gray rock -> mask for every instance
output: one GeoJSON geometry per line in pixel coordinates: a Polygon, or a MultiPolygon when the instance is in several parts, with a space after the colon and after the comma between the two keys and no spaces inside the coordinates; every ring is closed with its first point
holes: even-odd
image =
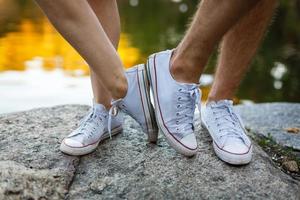
{"type": "Polygon", "coordinates": [[[262,103],[264,104],[242,105],[236,106],[236,110],[239,112],[242,117],[246,127],[250,129],[254,133],[258,135],[267,137],[271,136],[275,141],[283,146],[290,147],[297,150],[300,150],[300,134],[290,133],[285,129],[290,128],[300,128],[300,104],[292,103],[262,103]]]}
{"type": "Polygon", "coordinates": [[[94,153],[79,158],[65,155],[59,152],[59,144],[63,137],[69,133],[76,126],[76,122],[84,115],[88,108],[84,106],[67,105],[50,108],[35,109],[31,111],[0,116],[0,135],[1,139],[0,148],[0,199],[63,199],[65,194],[67,199],[215,199],[299,199],[299,183],[275,167],[270,158],[254,143],[254,159],[248,166],[236,167],[230,166],[217,159],[213,152],[211,145],[211,140],[206,131],[201,129],[198,122],[197,127],[199,146],[199,152],[194,158],[187,158],[176,153],[161,136],[157,145],[147,144],[146,137],[136,123],[129,116],[125,117],[124,132],[110,140],[103,141],[94,153]]]}
{"type": "Polygon", "coordinates": [[[87,106],[57,106],[59,107],[37,109],[25,112],[16,113],[0,116],[0,199],[40,199],[44,198],[51,199],[62,199],[67,192],[80,158],[67,156],[59,152],[59,148],[60,142],[64,136],[74,128],[81,117],[88,108],[87,106]]]}

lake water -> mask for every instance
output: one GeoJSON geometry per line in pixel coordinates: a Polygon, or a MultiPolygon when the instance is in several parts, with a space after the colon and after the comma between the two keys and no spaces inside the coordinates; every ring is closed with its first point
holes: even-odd
{"type": "MultiPolygon", "coordinates": [[[[88,76],[89,72],[87,64],[53,28],[33,1],[16,0],[0,1],[0,113],[10,112],[28,109],[36,107],[70,103],[90,104],[92,95],[88,76]]],[[[282,1],[262,45],[249,70],[236,96],[237,100],[250,100],[254,102],[270,102],[277,101],[300,102],[300,32],[299,19],[300,7],[296,0],[282,1]]],[[[197,1],[189,0],[118,0],[121,18],[122,28],[120,43],[118,51],[126,68],[145,61],[148,55],[154,52],[175,47],[183,36],[186,25],[196,9],[197,1]]],[[[205,73],[208,75],[202,78],[205,83],[210,83],[216,62],[216,51],[210,60],[205,73]]],[[[202,88],[205,98],[209,90],[209,84],[202,88]]]]}

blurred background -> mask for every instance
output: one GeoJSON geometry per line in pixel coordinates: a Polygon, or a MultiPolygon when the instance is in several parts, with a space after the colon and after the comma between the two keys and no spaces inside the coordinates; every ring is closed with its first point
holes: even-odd
{"type": "MultiPolygon", "coordinates": [[[[37,6],[32,0],[0,0],[0,113],[19,111],[37,107],[71,103],[91,104],[92,93],[90,86],[88,66],[83,60],[72,48],[55,30],[37,6]]],[[[281,101],[290,102],[300,102],[300,0],[281,1],[272,24],[256,57],[236,96],[236,103],[248,103],[281,101]]],[[[121,40],[118,51],[126,68],[136,64],[145,62],[148,55],[154,52],[175,47],[181,39],[190,20],[196,8],[198,0],[118,0],[122,26],[121,40]]],[[[213,78],[214,67],[216,63],[217,51],[216,50],[209,62],[202,80],[203,84],[202,88],[205,100],[213,78]]]]}

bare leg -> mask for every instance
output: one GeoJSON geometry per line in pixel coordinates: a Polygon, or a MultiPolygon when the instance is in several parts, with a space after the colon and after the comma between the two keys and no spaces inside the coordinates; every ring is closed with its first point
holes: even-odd
{"type": "MultiPolygon", "coordinates": [[[[117,49],[119,41],[120,33],[120,21],[117,4],[115,0],[87,0],[94,11],[98,19],[101,23],[104,30],[114,47],[117,49]]],[[[110,106],[111,100],[112,98],[109,91],[107,91],[103,84],[102,84],[100,80],[97,79],[97,75],[93,71],[91,68],[91,80],[93,91],[94,97],[94,101],[97,103],[102,104],[107,108],[111,107],[110,106]]]]}
{"type": "Polygon", "coordinates": [[[245,16],[230,30],[225,35],[222,43],[220,56],[214,82],[210,92],[208,101],[216,101],[224,99],[229,99],[233,98],[234,94],[247,70],[250,63],[257,50],[272,16],[276,5],[276,0],[262,0],[245,16]]]}
{"type": "Polygon", "coordinates": [[[252,8],[257,4],[257,0],[202,0],[190,28],[180,44],[177,47],[171,61],[171,72],[176,80],[182,82],[198,82],[200,76],[214,47],[225,33],[243,16],[252,8]]]}
{"type": "Polygon", "coordinates": [[[101,24],[87,1],[76,1],[76,3],[72,0],[36,0],[39,5],[43,10],[55,27],[63,36],[80,54],[87,62],[103,85],[111,94],[113,98],[118,99],[124,97],[127,91],[127,82],[122,65],[121,61],[115,49],[103,29],[101,24]]]}

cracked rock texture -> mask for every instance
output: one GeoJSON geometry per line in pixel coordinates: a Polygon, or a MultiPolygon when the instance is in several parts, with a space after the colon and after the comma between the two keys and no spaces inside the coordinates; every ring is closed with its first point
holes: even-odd
{"type": "Polygon", "coordinates": [[[71,105],[42,108],[18,113],[14,113],[0,116],[0,199],[300,199],[299,183],[275,167],[271,160],[261,148],[254,143],[254,153],[253,160],[248,166],[235,167],[225,164],[215,156],[211,146],[211,140],[206,130],[202,130],[198,119],[196,126],[197,136],[199,144],[199,152],[195,157],[187,158],[176,153],[166,142],[163,136],[159,137],[158,145],[148,144],[145,136],[137,124],[130,117],[126,116],[123,133],[110,140],[103,141],[94,153],[81,157],[73,157],[62,154],[59,150],[60,141],[76,126],[79,120],[88,110],[88,106],[71,105]]]}
{"type": "Polygon", "coordinates": [[[243,119],[247,128],[251,129],[251,131],[260,136],[268,137],[272,137],[275,141],[283,146],[290,147],[296,150],[300,150],[300,133],[290,133],[286,130],[289,128],[300,128],[300,103],[264,103],[262,104],[256,104],[245,106],[236,106],[236,110],[239,112],[243,119]]]}

